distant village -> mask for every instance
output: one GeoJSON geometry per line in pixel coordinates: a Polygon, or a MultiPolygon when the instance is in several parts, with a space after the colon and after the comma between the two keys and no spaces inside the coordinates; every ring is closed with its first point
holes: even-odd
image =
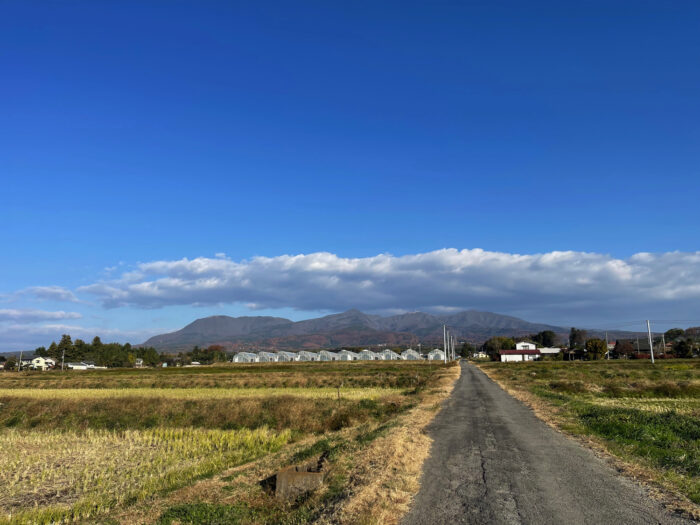
{"type": "MultiPolygon", "coordinates": [[[[351,361],[446,361],[456,357],[507,362],[520,362],[544,360],[560,360],[571,361],[605,359],[651,359],[649,339],[642,337],[609,341],[595,337],[589,338],[584,330],[572,328],[566,345],[554,346],[559,337],[553,332],[545,331],[522,338],[494,336],[479,345],[468,342],[452,340],[447,349],[435,348],[427,352],[419,350],[381,345],[376,350],[368,348],[346,348],[335,350],[270,351],[266,350],[228,352],[223,346],[216,344],[203,348],[196,346],[189,351],[174,353],[158,352],[154,347],[133,347],[129,344],[104,343],[97,337],[90,343],[64,335],[59,343],[53,342],[48,348],[38,347],[32,354],[23,352],[18,356],[0,356],[0,370],[95,370],[113,368],[127,368],[200,366],[218,363],[316,362],[351,361]]],[[[700,349],[700,328],[681,329],[675,328],[661,334],[655,334],[651,342],[654,358],[659,359],[699,357],[700,349]]]]}

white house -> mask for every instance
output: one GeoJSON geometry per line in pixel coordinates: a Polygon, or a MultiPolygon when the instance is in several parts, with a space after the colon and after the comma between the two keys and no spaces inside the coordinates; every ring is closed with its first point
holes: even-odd
{"type": "Polygon", "coordinates": [[[339,357],[337,353],[324,350],[321,350],[318,355],[319,357],[319,361],[334,361],[339,360],[339,357]]]}
{"type": "Polygon", "coordinates": [[[32,358],[29,367],[34,370],[40,370],[44,371],[50,368],[56,364],[51,358],[46,358],[39,356],[32,358]]]}
{"type": "Polygon", "coordinates": [[[472,357],[476,359],[483,359],[488,358],[488,354],[486,352],[482,351],[479,351],[472,354],[472,357]]]}
{"type": "Polygon", "coordinates": [[[314,352],[304,351],[303,350],[298,352],[298,361],[302,361],[306,362],[313,361],[320,361],[319,356],[318,354],[314,352]]]}
{"type": "Polygon", "coordinates": [[[423,358],[422,357],[418,352],[414,350],[409,348],[401,353],[401,358],[405,360],[420,360],[423,358]]]}
{"type": "Polygon", "coordinates": [[[385,349],[381,351],[380,350],[379,355],[381,360],[400,360],[401,356],[397,353],[389,349],[385,349]]]}
{"type": "Polygon", "coordinates": [[[500,350],[499,353],[501,362],[514,362],[533,361],[539,359],[540,355],[539,350],[535,349],[518,349],[514,350],[500,350]]]}
{"type": "Polygon", "coordinates": [[[298,360],[298,356],[296,353],[284,351],[279,351],[277,354],[278,358],[278,362],[292,362],[298,360]]]}
{"type": "Polygon", "coordinates": [[[536,345],[532,343],[521,341],[523,342],[520,342],[516,343],[516,350],[536,350],[536,345]]]}
{"type": "Polygon", "coordinates": [[[258,362],[277,362],[278,358],[278,355],[274,353],[263,351],[262,352],[258,352],[258,362]]]}
{"type": "Polygon", "coordinates": [[[352,361],[360,359],[358,353],[347,350],[341,350],[338,354],[338,356],[339,360],[344,361],[352,361]]]}
{"type": "Polygon", "coordinates": [[[134,363],[134,367],[138,368],[142,368],[144,364],[144,363],[142,358],[136,358],[134,363]]]}
{"type": "Polygon", "coordinates": [[[445,355],[444,351],[436,348],[429,352],[428,356],[428,360],[435,360],[444,361],[445,357],[445,355]]]}
{"type": "Polygon", "coordinates": [[[359,352],[358,356],[359,360],[379,360],[381,359],[378,354],[368,349],[364,349],[359,352]]]}
{"type": "Polygon", "coordinates": [[[255,353],[247,352],[239,352],[232,357],[232,362],[237,363],[253,363],[258,362],[258,357],[255,353]]]}

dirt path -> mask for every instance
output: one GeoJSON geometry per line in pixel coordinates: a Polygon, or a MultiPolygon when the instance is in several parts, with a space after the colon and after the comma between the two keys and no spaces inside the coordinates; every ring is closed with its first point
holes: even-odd
{"type": "Polygon", "coordinates": [[[411,512],[403,520],[403,525],[452,524],[589,524],[593,525],[682,524],[695,523],[676,516],[648,497],[640,486],[624,478],[590,451],[555,431],[541,421],[526,407],[505,392],[473,365],[463,364],[462,374],[450,398],[428,429],[434,441],[430,456],[424,465],[420,491],[413,503],[411,512]]]}

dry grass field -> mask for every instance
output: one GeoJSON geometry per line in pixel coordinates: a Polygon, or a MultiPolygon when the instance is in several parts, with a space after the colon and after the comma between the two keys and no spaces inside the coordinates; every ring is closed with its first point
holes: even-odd
{"type": "Polygon", "coordinates": [[[352,524],[360,514],[369,522],[377,522],[379,502],[358,494],[384,474],[386,469],[367,470],[361,459],[367,454],[379,454],[373,465],[395,461],[394,480],[405,479],[392,513],[403,507],[417,488],[416,463],[420,472],[420,452],[408,462],[375,447],[387,440],[414,441],[425,449],[416,420],[430,420],[458,373],[458,367],[408,362],[374,363],[308,363],[245,365],[162,370],[113,370],[89,372],[0,373],[0,481],[0,523],[301,523],[322,522],[330,515],[339,515],[348,504],[355,509],[344,521],[352,524]],[[296,503],[281,504],[261,491],[258,482],[280,466],[326,452],[330,458],[326,484],[321,492],[296,503]],[[236,469],[237,483],[220,482],[236,469]],[[200,486],[211,486],[204,494],[200,486]]]}
{"type": "Polygon", "coordinates": [[[631,474],[658,486],[671,495],[679,496],[680,505],[685,500],[691,513],[699,515],[700,503],[700,360],[660,361],[653,365],[648,361],[546,362],[518,363],[479,363],[480,368],[512,393],[530,404],[541,417],[566,432],[591,440],[625,462],[631,474]]]}

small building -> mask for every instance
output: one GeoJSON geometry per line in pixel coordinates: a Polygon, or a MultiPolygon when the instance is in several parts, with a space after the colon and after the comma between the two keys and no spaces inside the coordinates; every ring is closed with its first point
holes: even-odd
{"type": "Polygon", "coordinates": [[[484,359],[488,358],[488,354],[486,352],[482,351],[479,351],[472,354],[472,357],[476,359],[484,359]]]}
{"type": "Polygon", "coordinates": [[[292,352],[283,351],[279,351],[278,353],[277,351],[277,361],[280,362],[291,362],[296,361],[298,360],[298,356],[296,353],[292,352]]]}
{"type": "Polygon", "coordinates": [[[499,353],[501,362],[514,362],[533,361],[539,359],[540,355],[540,351],[536,349],[518,349],[514,350],[500,350],[499,353]]]}
{"type": "Polygon", "coordinates": [[[136,358],[134,362],[134,367],[137,368],[141,368],[144,366],[144,362],[142,358],[136,358]]]}
{"type": "Polygon", "coordinates": [[[384,349],[378,353],[380,357],[381,360],[401,360],[401,356],[397,353],[389,349],[384,349]]]}
{"type": "Polygon", "coordinates": [[[436,348],[429,352],[428,356],[428,360],[432,360],[432,361],[436,360],[443,361],[445,360],[445,355],[444,351],[436,348]]]}
{"type": "Polygon", "coordinates": [[[55,365],[55,363],[52,359],[39,356],[32,358],[29,364],[29,367],[34,370],[40,370],[44,371],[47,370],[55,365]]]}
{"type": "Polygon", "coordinates": [[[297,355],[298,355],[297,359],[298,361],[307,362],[312,362],[319,361],[320,359],[319,354],[318,354],[314,352],[305,351],[301,350],[303,351],[299,351],[297,355]]]}
{"type": "Polygon", "coordinates": [[[321,350],[318,355],[319,357],[319,361],[334,361],[339,360],[339,356],[337,353],[324,350],[321,350]]]}
{"type": "Polygon", "coordinates": [[[516,350],[536,350],[536,344],[522,341],[517,343],[516,344],[516,350]]]}
{"type": "Polygon", "coordinates": [[[239,352],[232,357],[232,362],[237,363],[253,363],[258,362],[258,355],[254,353],[248,352],[239,352]]]}
{"type": "Polygon", "coordinates": [[[87,370],[88,368],[87,364],[82,362],[70,362],[65,364],[66,368],[70,370],[87,370]]]}
{"type": "Polygon", "coordinates": [[[277,362],[279,356],[275,353],[263,351],[262,352],[258,352],[258,362],[277,362]]]}
{"type": "Polygon", "coordinates": [[[381,358],[378,354],[368,349],[362,349],[358,354],[358,359],[361,360],[380,360],[381,358]]]}
{"type": "Polygon", "coordinates": [[[338,359],[342,361],[354,361],[359,359],[359,357],[358,353],[342,349],[338,354],[338,359]]]}
{"type": "Polygon", "coordinates": [[[541,356],[553,356],[557,355],[561,352],[561,348],[555,347],[543,347],[538,349],[540,353],[541,356]]]}
{"type": "Polygon", "coordinates": [[[412,349],[409,348],[401,353],[401,358],[405,360],[422,360],[422,356],[416,351],[412,349]]]}

